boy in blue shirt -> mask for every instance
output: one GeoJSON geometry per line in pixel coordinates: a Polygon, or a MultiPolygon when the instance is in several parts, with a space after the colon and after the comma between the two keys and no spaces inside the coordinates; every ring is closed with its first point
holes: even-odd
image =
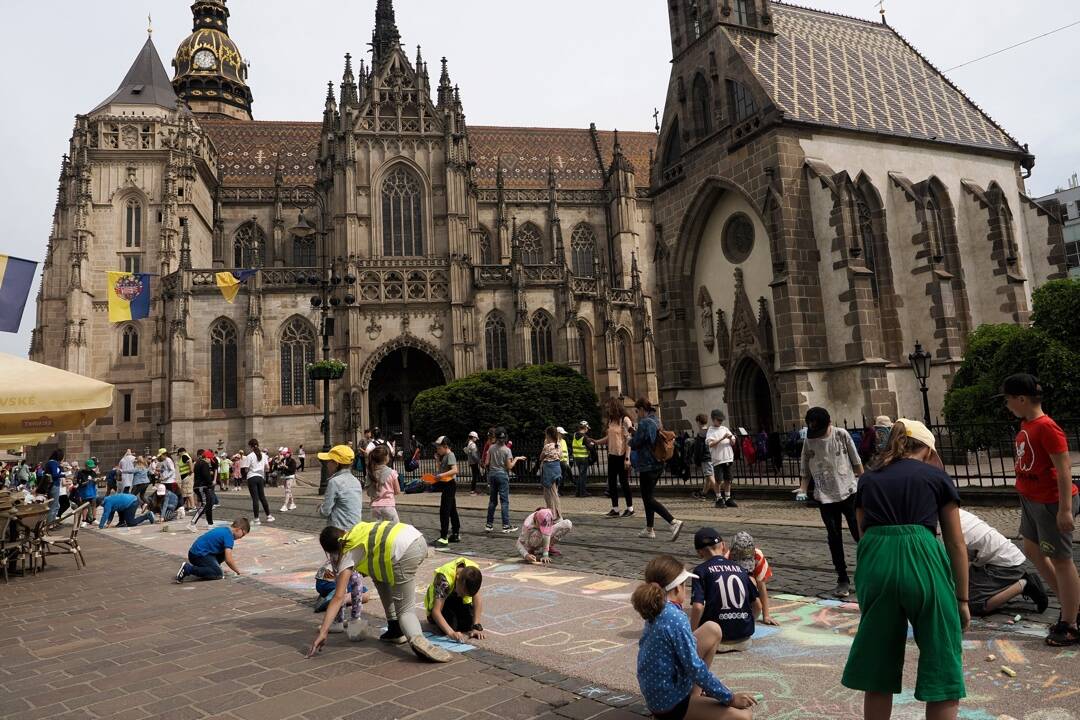
{"type": "Polygon", "coordinates": [[[691,627],[696,628],[705,622],[714,621],[721,627],[723,643],[736,643],[751,638],[755,629],[755,616],[760,607],[757,587],[744,568],[726,557],[728,553],[727,548],[718,532],[711,528],[702,528],[694,535],[694,543],[698,556],[705,561],[694,570],[695,578],[692,585],[691,627]]]}
{"type": "Polygon", "coordinates": [[[118,514],[120,519],[119,526],[135,527],[145,522],[154,523],[156,518],[152,512],[148,512],[137,518],[135,514],[139,498],[131,494],[121,493],[106,497],[101,506],[102,512],[98,527],[103,530],[111,521],[114,514],[118,514]]]}
{"type": "Polygon", "coordinates": [[[237,518],[230,527],[215,527],[202,535],[194,542],[188,552],[188,561],[182,564],[176,575],[176,582],[181,584],[188,575],[204,580],[218,580],[225,577],[220,563],[225,563],[238,576],[242,574],[234,561],[232,551],[235,541],[244,537],[250,530],[250,522],[245,518],[237,518]]]}

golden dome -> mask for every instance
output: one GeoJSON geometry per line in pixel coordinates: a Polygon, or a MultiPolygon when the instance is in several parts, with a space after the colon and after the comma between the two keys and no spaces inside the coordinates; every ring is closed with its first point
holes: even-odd
{"type": "MultiPolygon", "coordinates": [[[[249,117],[253,95],[247,85],[248,68],[237,47],[228,34],[229,12],[223,0],[196,0],[192,7],[194,21],[192,33],[179,46],[173,61],[174,75],[172,83],[176,92],[197,112],[219,112],[222,103],[243,110],[249,117]]],[[[225,109],[220,111],[232,115],[233,111],[225,109]]]]}
{"type": "Polygon", "coordinates": [[[241,85],[246,85],[247,75],[247,66],[234,42],[223,32],[215,28],[198,29],[180,44],[173,63],[175,71],[174,81],[189,75],[205,78],[219,77],[241,85]]]}

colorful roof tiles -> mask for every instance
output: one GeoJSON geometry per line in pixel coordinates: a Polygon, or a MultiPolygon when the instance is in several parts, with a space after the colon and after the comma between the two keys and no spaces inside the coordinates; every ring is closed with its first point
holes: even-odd
{"type": "Polygon", "coordinates": [[[723,27],[741,56],[788,119],[815,124],[1014,152],[1026,152],[1021,146],[888,25],[777,3],[772,14],[776,36],[729,26],[723,27]]]}
{"type": "Polygon", "coordinates": [[[249,187],[272,186],[279,163],[282,167],[283,180],[286,185],[314,184],[315,178],[315,167],[322,124],[318,122],[245,121],[222,119],[199,118],[198,123],[209,135],[217,149],[224,185],[249,187]]]}

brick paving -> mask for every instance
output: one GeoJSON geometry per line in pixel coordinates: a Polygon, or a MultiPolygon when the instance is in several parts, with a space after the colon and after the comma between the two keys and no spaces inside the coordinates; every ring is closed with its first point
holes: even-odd
{"type": "Polygon", "coordinates": [[[163,581],[162,566],[168,556],[91,533],[80,535],[90,566],[79,572],[68,558],[54,558],[45,572],[0,586],[0,716],[7,720],[95,720],[102,717],[117,720],[224,718],[243,720],[330,719],[395,720],[414,718],[454,720],[463,716],[520,720],[543,717],[566,719],[640,720],[641,713],[597,703],[586,708],[573,693],[530,679],[546,669],[493,657],[511,670],[481,660],[491,654],[475,653],[444,665],[419,662],[408,649],[367,641],[308,660],[302,656],[313,636],[312,610],[292,596],[250,578],[179,586],[163,581]]]}

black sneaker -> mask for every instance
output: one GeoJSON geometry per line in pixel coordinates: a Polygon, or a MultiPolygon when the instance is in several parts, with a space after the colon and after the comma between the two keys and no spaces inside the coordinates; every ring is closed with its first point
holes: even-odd
{"type": "Polygon", "coordinates": [[[620,517],[620,513],[616,508],[612,508],[604,517],[612,518],[616,518],[620,517]]]}
{"type": "Polygon", "coordinates": [[[1025,574],[1026,583],[1022,594],[1033,602],[1036,606],[1037,612],[1041,614],[1045,611],[1049,603],[1049,598],[1042,586],[1040,578],[1034,576],[1030,573],[1025,574]]]}
{"type": "Polygon", "coordinates": [[[721,498],[715,501],[714,506],[716,508],[721,509],[726,507],[725,501],[721,498]]]}
{"type": "Polygon", "coordinates": [[[725,500],[726,507],[731,508],[737,508],[738,504],[734,500],[734,499],[730,497],[725,500]]]}
{"type": "Polygon", "coordinates": [[[511,534],[518,531],[518,526],[508,525],[503,527],[501,532],[504,534],[511,534]]]}
{"type": "Polygon", "coordinates": [[[182,583],[186,575],[185,569],[186,567],[186,563],[183,563],[176,574],[175,580],[178,584],[182,583]]]}
{"type": "Polygon", "coordinates": [[[380,641],[392,644],[405,644],[408,640],[401,630],[399,623],[395,621],[388,622],[388,630],[379,637],[380,641]]]}
{"type": "Polygon", "coordinates": [[[632,517],[634,514],[634,509],[632,508],[626,508],[628,509],[624,510],[620,517],[625,518],[632,517]]]}
{"type": "Polygon", "coordinates": [[[452,533],[448,539],[449,543],[460,543],[461,541],[460,537],[458,533],[452,533]]]}
{"type": "Polygon", "coordinates": [[[1047,645],[1058,647],[1062,647],[1074,645],[1080,643],[1080,630],[1076,627],[1070,627],[1062,620],[1051,626],[1045,641],[1047,645]]]}

